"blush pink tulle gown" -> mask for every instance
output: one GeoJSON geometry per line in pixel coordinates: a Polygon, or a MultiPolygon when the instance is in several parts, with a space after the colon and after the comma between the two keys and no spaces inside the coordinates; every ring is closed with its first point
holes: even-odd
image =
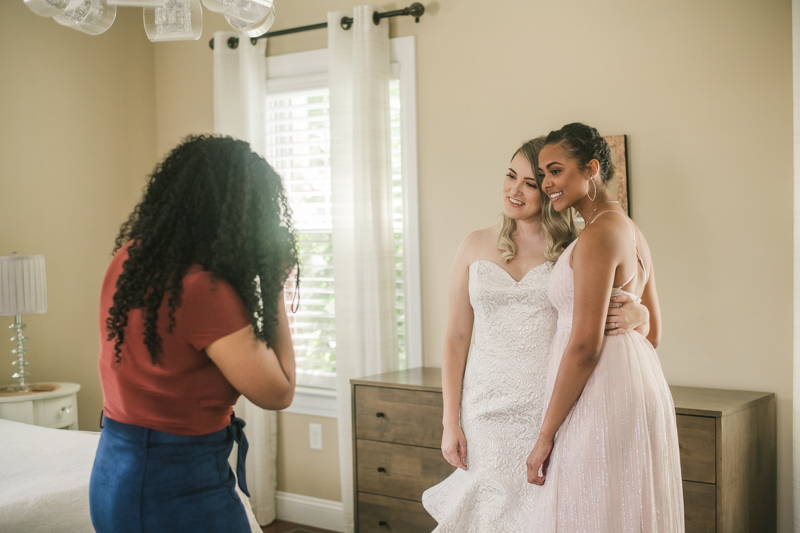
{"type": "MultiPolygon", "coordinates": [[[[598,364],[578,400],[557,433],[545,482],[536,501],[531,533],[684,533],[684,515],[677,430],[673,401],[655,350],[645,337],[635,331],[617,336],[606,337],[598,364]]],[[[573,324],[574,285],[570,257],[576,240],[562,254],[552,272],[549,287],[549,298],[558,311],[558,328],[554,339],[548,372],[546,397],[549,404],[562,356],[567,346],[573,324]]],[[[612,295],[625,293],[620,287],[613,290],[612,295]]]]}

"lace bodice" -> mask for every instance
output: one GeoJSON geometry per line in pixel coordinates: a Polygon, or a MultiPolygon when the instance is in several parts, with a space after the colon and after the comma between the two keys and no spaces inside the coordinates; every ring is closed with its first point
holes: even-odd
{"type": "Polygon", "coordinates": [[[547,291],[548,282],[554,263],[548,262],[533,268],[517,283],[502,267],[490,261],[481,260],[470,264],[469,288],[470,302],[474,311],[474,337],[472,350],[490,354],[503,354],[519,360],[528,360],[540,353],[545,353],[544,360],[548,360],[550,343],[553,336],[556,313],[548,298],[547,291]]]}

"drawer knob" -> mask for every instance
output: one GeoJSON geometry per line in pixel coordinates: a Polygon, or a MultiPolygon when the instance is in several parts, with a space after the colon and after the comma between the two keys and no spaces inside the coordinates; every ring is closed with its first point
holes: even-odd
{"type": "Polygon", "coordinates": [[[385,473],[386,471],[387,470],[383,467],[378,467],[377,470],[379,473],[385,473]]]}
{"type": "Polygon", "coordinates": [[[388,525],[386,521],[379,521],[378,524],[381,527],[386,527],[388,525]]]}
{"type": "Polygon", "coordinates": [[[381,418],[385,418],[385,414],[382,412],[377,412],[376,415],[376,417],[381,418]]]}
{"type": "Polygon", "coordinates": [[[72,406],[63,406],[61,409],[61,413],[64,414],[70,414],[72,410],[72,406]]]}

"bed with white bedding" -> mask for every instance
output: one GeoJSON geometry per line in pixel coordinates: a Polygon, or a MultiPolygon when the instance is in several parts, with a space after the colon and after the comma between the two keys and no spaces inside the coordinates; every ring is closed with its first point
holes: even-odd
{"type": "MultiPolygon", "coordinates": [[[[49,533],[54,532],[93,533],[89,511],[89,480],[100,433],[52,429],[0,419],[0,533],[49,533]]],[[[246,498],[243,498],[253,533],[261,532],[246,498]]]]}
{"type": "Polygon", "coordinates": [[[0,531],[33,533],[62,531],[93,533],[89,512],[88,488],[91,470],[100,434],[86,432],[52,429],[0,419],[0,531]]]}

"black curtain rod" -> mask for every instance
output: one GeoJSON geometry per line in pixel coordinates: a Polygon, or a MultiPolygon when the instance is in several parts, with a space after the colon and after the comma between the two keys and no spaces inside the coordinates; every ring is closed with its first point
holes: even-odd
{"type": "MultiPolygon", "coordinates": [[[[424,6],[420,2],[415,2],[408,7],[403,9],[385,12],[374,11],[373,16],[373,21],[375,25],[379,24],[381,19],[399,16],[411,16],[415,17],[415,22],[419,22],[420,17],[424,14],[425,10],[424,6]]],[[[254,38],[250,38],[250,42],[255,45],[258,39],[267,38],[319,29],[323,29],[328,27],[328,22],[269,32],[254,38]]],[[[341,27],[345,30],[349,30],[352,26],[353,22],[353,18],[349,17],[343,17],[340,22],[341,27]]],[[[236,49],[239,44],[239,37],[230,37],[227,41],[227,46],[232,49],[236,49]]],[[[214,50],[214,38],[209,41],[210,48],[214,50]]]]}

